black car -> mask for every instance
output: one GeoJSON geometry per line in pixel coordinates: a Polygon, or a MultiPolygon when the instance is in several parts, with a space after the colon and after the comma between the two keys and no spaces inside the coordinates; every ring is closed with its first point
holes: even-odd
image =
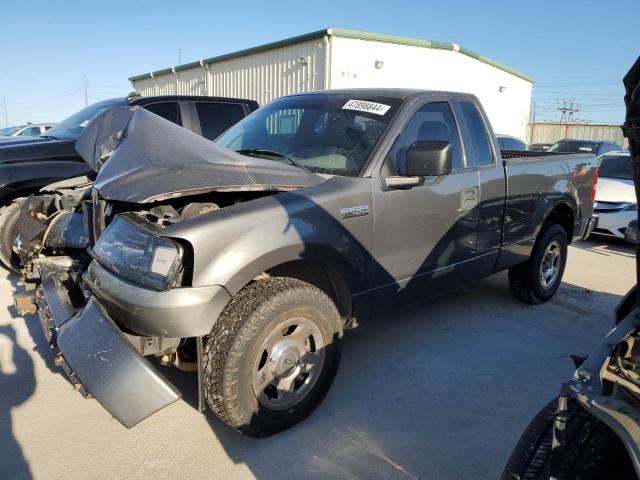
{"type": "Polygon", "coordinates": [[[618,143],[611,141],[581,140],[569,139],[563,139],[550,146],[546,151],[550,152],[565,153],[592,153],[598,156],[611,151],[621,151],[622,147],[618,143]]]}
{"type": "Polygon", "coordinates": [[[16,232],[9,228],[2,228],[5,223],[20,207],[14,200],[39,191],[42,187],[55,182],[85,175],[91,176],[95,173],[81,158],[75,150],[76,139],[96,114],[105,109],[117,106],[139,106],[208,139],[213,140],[237,122],[258,108],[258,102],[251,100],[217,97],[193,96],[158,96],[144,97],[133,93],[126,97],[109,99],[95,103],[79,111],[62,121],[39,137],[19,137],[0,142],[0,262],[10,267],[16,256],[10,249],[16,232]]]}

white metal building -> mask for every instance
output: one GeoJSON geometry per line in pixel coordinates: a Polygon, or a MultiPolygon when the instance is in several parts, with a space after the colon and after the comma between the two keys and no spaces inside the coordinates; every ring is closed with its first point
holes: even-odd
{"type": "Polygon", "coordinates": [[[336,88],[384,87],[401,87],[468,92],[477,95],[483,104],[497,133],[510,134],[524,139],[529,117],[533,80],[525,75],[455,44],[329,28],[296,37],[232,53],[131,77],[132,86],[143,95],[157,95],[170,94],[240,97],[256,100],[263,105],[278,97],[294,93],[336,88]]]}

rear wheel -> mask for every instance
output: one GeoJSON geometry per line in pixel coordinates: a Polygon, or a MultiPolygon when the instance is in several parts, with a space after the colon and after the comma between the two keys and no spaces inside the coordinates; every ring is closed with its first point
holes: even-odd
{"type": "Polygon", "coordinates": [[[512,293],[519,299],[525,302],[533,304],[543,303],[551,299],[556,292],[560,285],[566,264],[567,256],[567,234],[561,226],[553,224],[544,228],[537,239],[528,261],[509,269],[509,283],[512,293]]]}
{"type": "Polygon", "coordinates": [[[307,417],[319,404],[326,394],[336,374],[340,356],[339,339],[341,335],[341,320],[335,305],[325,293],[310,284],[289,278],[271,278],[252,283],[243,289],[229,304],[218,320],[212,332],[206,339],[204,357],[205,368],[204,385],[208,404],[221,420],[239,431],[254,436],[268,436],[290,427],[307,417]]]}
{"type": "MultiPolygon", "coordinates": [[[[635,471],[623,444],[610,428],[583,409],[574,400],[570,400],[568,405],[567,420],[565,431],[565,449],[561,464],[558,480],[629,480],[636,479],[635,471]]],[[[502,480],[545,480],[549,478],[554,416],[557,404],[556,399],[545,406],[530,423],[513,451],[502,476],[502,480]]]]}
{"type": "Polygon", "coordinates": [[[18,232],[18,221],[21,209],[26,199],[27,198],[17,198],[11,203],[0,210],[0,261],[5,268],[11,271],[20,272],[21,265],[19,257],[13,250],[13,245],[18,232]]]}

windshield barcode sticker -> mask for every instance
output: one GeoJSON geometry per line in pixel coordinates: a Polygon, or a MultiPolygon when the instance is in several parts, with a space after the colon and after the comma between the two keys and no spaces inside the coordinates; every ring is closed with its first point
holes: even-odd
{"type": "Polygon", "coordinates": [[[358,111],[370,113],[382,116],[390,109],[390,106],[388,105],[372,102],[352,99],[347,101],[341,109],[358,111]]]}

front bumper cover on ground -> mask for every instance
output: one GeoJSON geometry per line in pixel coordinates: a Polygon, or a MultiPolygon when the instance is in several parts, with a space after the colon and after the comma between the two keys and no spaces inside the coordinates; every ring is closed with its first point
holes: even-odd
{"type": "Polygon", "coordinates": [[[59,351],[55,364],[62,366],[77,390],[87,396],[91,395],[112,415],[126,427],[131,428],[155,412],[181,398],[178,390],[165,379],[136,351],[102,307],[97,299],[90,297],[84,306],[77,313],[72,304],[68,290],[64,284],[65,272],[40,265],[38,269],[41,277],[41,284],[37,292],[35,301],[38,306],[38,315],[47,340],[52,348],[59,351]]]}

